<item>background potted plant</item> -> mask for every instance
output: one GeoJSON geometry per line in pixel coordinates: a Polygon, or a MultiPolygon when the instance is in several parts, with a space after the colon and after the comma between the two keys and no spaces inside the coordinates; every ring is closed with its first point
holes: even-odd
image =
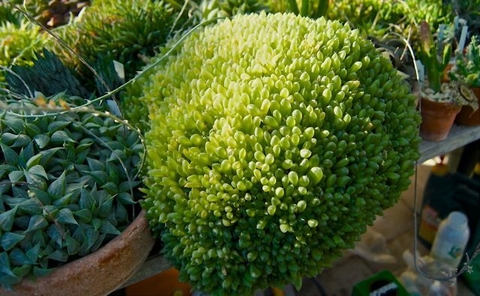
{"type": "MultiPolygon", "coordinates": [[[[470,42],[465,49],[465,52],[456,52],[455,65],[449,73],[450,79],[460,81],[471,88],[471,89],[476,97],[475,100],[479,103],[480,97],[480,36],[473,36],[470,42]]],[[[456,122],[462,125],[466,125],[468,126],[480,124],[480,114],[478,110],[478,104],[476,106],[473,102],[471,105],[463,106],[456,118],[456,122]]]]}
{"type": "Polygon", "coordinates": [[[448,43],[443,45],[441,57],[439,55],[439,50],[435,41],[429,25],[426,21],[422,21],[420,25],[420,44],[418,54],[420,60],[425,67],[426,79],[424,85],[421,90],[421,98],[419,106],[422,117],[422,122],[420,126],[420,134],[423,139],[430,141],[443,141],[447,136],[452,126],[456,116],[460,111],[462,106],[472,103],[466,99],[465,94],[471,95],[471,91],[462,83],[458,81],[441,81],[443,77],[451,58],[451,45],[448,43]]]}

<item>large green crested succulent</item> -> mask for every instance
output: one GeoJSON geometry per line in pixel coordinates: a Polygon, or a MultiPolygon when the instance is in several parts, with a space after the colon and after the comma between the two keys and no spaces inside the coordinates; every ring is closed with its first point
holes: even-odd
{"type": "Polygon", "coordinates": [[[358,32],[335,21],[314,20],[289,14],[262,14],[238,16],[189,35],[171,55],[155,68],[144,88],[146,94],[139,100],[148,107],[151,129],[146,135],[149,171],[147,180],[148,194],[142,205],[147,210],[152,230],[163,240],[165,256],[180,270],[181,280],[190,282],[194,289],[214,295],[247,295],[267,286],[281,286],[289,282],[299,286],[303,276],[315,276],[342,255],[342,249],[351,248],[377,216],[398,201],[400,193],[408,187],[418,153],[419,138],[417,129],[420,119],[408,87],[387,59],[377,52],[371,42],[359,36],[358,32]]]}
{"type": "Polygon", "coordinates": [[[23,279],[42,276],[58,266],[93,252],[119,234],[132,220],[140,180],[136,177],[143,147],[137,133],[110,117],[105,117],[91,108],[85,108],[74,113],[67,110],[84,103],[83,99],[58,95],[48,101],[40,96],[35,100],[2,101],[2,110],[0,114],[0,249],[0,285],[10,287],[23,279]],[[56,114],[45,115],[53,108],[56,114]]]}

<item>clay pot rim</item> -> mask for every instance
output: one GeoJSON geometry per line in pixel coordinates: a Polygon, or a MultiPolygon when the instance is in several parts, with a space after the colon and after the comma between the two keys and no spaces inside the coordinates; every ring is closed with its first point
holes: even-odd
{"type": "Polygon", "coordinates": [[[84,295],[105,295],[113,291],[118,288],[130,278],[140,267],[147,258],[154,245],[155,241],[151,234],[148,221],[146,217],[146,210],[142,210],[122,233],[94,252],[90,254],[60,266],[44,277],[40,277],[33,281],[25,278],[10,290],[0,287],[0,295],[46,295],[50,296],[63,295],[79,296],[84,295]],[[122,275],[114,275],[114,272],[122,270],[122,275]]]}

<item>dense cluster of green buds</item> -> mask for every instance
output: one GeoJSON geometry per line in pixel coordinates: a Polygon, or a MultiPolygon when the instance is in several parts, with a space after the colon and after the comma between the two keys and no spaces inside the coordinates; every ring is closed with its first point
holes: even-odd
{"type": "Polygon", "coordinates": [[[358,32],[335,21],[314,20],[289,14],[261,14],[239,16],[193,33],[162,63],[157,66],[145,88],[145,95],[139,100],[149,108],[151,129],[146,135],[148,174],[146,182],[149,192],[142,206],[147,209],[152,228],[163,240],[165,256],[180,270],[182,280],[190,282],[194,289],[216,295],[247,295],[267,286],[281,286],[289,282],[300,285],[303,276],[314,276],[340,256],[343,249],[351,248],[375,217],[398,200],[400,193],[408,187],[418,153],[419,139],[417,129],[420,119],[415,109],[414,98],[389,61],[376,51],[371,42],[360,37],[358,32]]]}

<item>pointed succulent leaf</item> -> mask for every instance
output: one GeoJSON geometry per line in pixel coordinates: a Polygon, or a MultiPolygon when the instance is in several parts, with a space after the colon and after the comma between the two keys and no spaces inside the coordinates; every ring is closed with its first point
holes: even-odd
{"type": "Polygon", "coordinates": [[[7,119],[6,123],[7,127],[11,129],[15,134],[22,134],[24,130],[24,121],[21,119],[16,117],[8,116],[7,119]]]}
{"type": "Polygon", "coordinates": [[[62,131],[73,122],[69,121],[63,121],[57,120],[52,122],[48,125],[48,131],[52,133],[54,133],[57,131],[62,130],[62,131]]]}
{"type": "Polygon", "coordinates": [[[61,250],[56,250],[48,255],[47,258],[49,258],[49,259],[61,262],[67,262],[68,258],[68,255],[66,251],[59,249],[61,250]]]}
{"type": "Polygon", "coordinates": [[[43,206],[43,215],[49,218],[50,219],[52,219],[58,215],[59,209],[56,207],[52,205],[47,205],[43,206]]]}
{"type": "Polygon", "coordinates": [[[20,202],[18,204],[18,209],[22,211],[26,212],[29,214],[41,214],[42,212],[42,206],[39,202],[38,200],[27,198],[29,199],[24,199],[20,202]]]}
{"type": "Polygon", "coordinates": [[[84,224],[85,240],[86,245],[87,243],[87,247],[90,251],[99,238],[100,234],[99,232],[89,225],[84,224]]]}
{"type": "Polygon", "coordinates": [[[84,188],[82,188],[81,191],[80,198],[79,202],[80,208],[87,209],[92,209],[96,206],[96,202],[95,199],[89,191],[84,188]]]}
{"type": "MultiPolygon", "coordinates": [[[[108,175],[110,180],[115,183],[118,184],[120,180],[121,176],[123,176],[130,173],[131,172],[126,172],[124,168],[122,166],[118,165],[117,165],[112,161],[107,161],[106,166],[106,172],[108,175]]],[[[126,165],[124,162],[123,165],[126,165]]]]}
{"type": "Polygon", "coordinates": [[[126,159],[127,157],[127,156],[125,151],[120,149],[115,149],[115,150],[111,152],[110,157],[106,160],[109,161],[118,162],[120,158],[121,159],[126,159]]]}
{"type": "Polygon", "coordinates": [[[47,192],[54,197],[61,197],[65,194],[66,186],[66,171],[63,171],[61,175],[54,181],[49,185],[47,192]]]}
{"type": "Polygon", "coordinates": [[[33,187],[32,188],[31,186],[29,195],[33,198],[38,200],[42,205],[49,205],[52,203],[52,199],[48,193],[43,190],[39,188],[33,187]]]}
{"type": "Polygon", "coordinates": [[[37,145],[39,149],[44,149],[48,145],[50,141],[50,137],[48,135],[44,134],[39,134],[34,136],[34,140],[37,145]]]}
{"type": "Polygon", "coordinates": [[[106,172],[101,170],[96,170],[98,171],[85,171],[84,173],[91,176],[96,183],[100,186],[102,186],[108,182],[109,178],[108,174],[106,172]]]}
{"type": "Polygon", "coordinates": [[[112,197],[105,200],[100,205],[97,210],[97,215],[101,217],[108,217],[112,210],[113,200],[113,195],[112,197]]]}
{"type": "Polygon", "coordinates": [[[14,248],[17,244],[18,243],[25,238],[25,235],[12,232],[5,232],[1,237],[1,244],[4,250],[7,251],[8,251],[14,248]]]}
{"type": "Polygon", "coordinates": [[[6,164],[16,166],[18,163],[18,154],[12,149],[8,146],[2,143],[0,143],[0,146],[3,153],[3,157],[6,164]]]}
{"type": "Polygon", "coordinates": [[[25,177],[27,183],[32,187],[34,187],[43,188],[46,183],[46,180],[42,177],[38,175],[29,173],[29,171],[25,170],[23,170],[23,173],[25,177]]]}
{"type": "Polygon", "coordinates": [[[26,167],[26,164],[29,159],[35,155],[33,144],[33,143],[29,142],[31,143],[29,144],[23,148],[22,149],[19,155],[19,161],[18,165],[24,168],[26,167]]]}
{"type": "Polygon", "coordinates": [[[118,221],[128,221],[128,212],[125,207],[122,203],[118,203],[116,206],[115,216],[118,221]]]}
{"type": "Polygon", "coordinates": [[[40,229],[42,229],[48,226],[49,224],[47,220],[43,216],[39,215],[35,215],[30,218],[30,219],[28,227],[26,231],[27,233],[40,229]]]}
{"type": "Polygon", "coordinates": [[[95,142],[90,138],[85,138],[84,140],[83,138],[75,148],[77,153],[83,152],[84,151],[89,150],[89,149],[95,142]]]}
{"type": "Polygon", "coordinates": [[[47,228],[46,232],[48,236],[49,237],[55,242],[58,247],[63,247],[63,242],[62,244],[64,233],[63,226],[59,225],[52,224],[47,228]]]}
{"type": "Polygon", "coordinates": [[[21,249],[17,247],[17,248],[12,249],[9,253],[10,259],[12,264],[14,265],[33,264],[35,263],[31,261],[30,260],[25,254],[25,252],[21,249]]]}
{"type": "Polygon", "coordinates": [[[105,171],[105,167],[104,163],[100,162],[99,160],[87,157],[87,161],[90,169],[90,171],[105,171]]]}
{"type": "MultiPolygon", "coordinates": [[[[24,198],[16,196],[14,197],[6,196],[2,196],[4,203],[11,208],[12,208],[20,204],[28,199],[29,198],[24,198]]],[[[9,184],[11,183],[7,183],[5,184],[9,184]]]]}
{"type": "Polygon", "coordinates": [[[59,151],[63,150],[63,148],[57,147],[53,148],[52,148],[45,150],[43,150],[39,153],[42,155],[42,159],[40,164],[45,167],[47,167],[47,165],[50,161],[52,157],[53,156],[59,151]]]}
{"type": "Polygon", "coordinates": [[[18,137],[20,135],[7,132],[3,132],[1,136],[1,142],[8,146],[11,146],[15,141],[18,137]]]}
{"type": "Polygon", "coordinates": [[[35,262],[37,262],[38,255],[40,252],[40,244],[35,244],[32,248],[28,250],[25,254],[30,261],[35,262]]]}
{"type": "MultiPolygon", "coordinates": [[[[42,156],[40,153],[33,156],[29,159],[28,160],[26,164],[26,169],[30,171],[30,170],[36,166],[38,166],[41,160],[42,156]]],[[[42,176],[44,175],[46,179],[48,178],[46,174],[45,169],[41,166],[43,170],[44,174],[39,174],[42,175],[42,176]]],[[[38,174],[37,172],[34,172],[34,174],[38,174]]]]}
{"type": "Polygon", "coordinates": [[[19,170],[16,170],[9,173],[9,178],[10,182],[15,183],[19,182],[23,180],[25,176],[23,171],[19,170]]]}
{"type": "Polygon", "coordinates": [[[117,198],[123,205],[134,204],[135,202],[132,196],[129,192],[120,192],[117,196],[117,198]]]}
{"type": "Polygon", "coordinates": [[[14,186],[11,188],[13,193],[13,197],[18,198],[27,198],[29,197],[27,191],[26,189],[25,191],[25,187],[14,186]]]}
{"type": "Polygon", "coordinates": [[[24,264],[24,265],[16,267],[13,270],[13,272],[18,279],[22,279],[24,277],[29,274],[32,268],[33,267],[29,264],[24,264]]]}
{"type": "Polygon", "coordinates": [[[77,181],[75,182],[69,181],[71,182],[67,184],[66,192],[68,193],[72,193],[74,196],[78,196],[79,195],[82,188],[84,188],[86,183],[87,183],[82,177],[85,177],[83,176],[75,180],[77,181]]]}
{"type": "Polygon", "coordinates": [[[28,136],[36,138],[34,137],[37,135],[42,134],[42,131],[39,125],[38,125],[41,120],[38,119],[33,122],[26,122],[24,125],[26,133],[28,136]]]}
{"type": "Polygon", "coordinates": [[[125,182],[121,182],[119,186],[119,192],[131,192],[132,189],[137,187],[141,182],[139,181],[123,181],[125,182]]]}
{"type": "Polygon", "coordinates": [[[9,146],[14,148],[17,147],[24,147],[28,145],[31,141],[32,139],[27,135],[23,134],[19,134],[12,145],[9,146]]]}
{"type": "Polygon", "coordinates": [[[17,211],[17,207],[16,206],[11,209],[7,211],[0,214],[0,230],[5,231],[11,231],[14,223],[16,211],[17,211]]]}
{"type": "Polygon", "coordinates": [[[90,222],[92,219],[92,212],[88,209],[80,209],[80,210],[73,212],[73,215],[79,218],[80,221],[86,223],[90,222]]]}
{"type": "Polygon", "coordinates": [[[17,169],[17,167],[12,165],[2,164],[0,164],[0,178],[4,178],[5,173],[10,172],[17,169]]]}
{"type": "Polygon", "coordinates": [[[56,221],[63,224],[73,224],[78,225],[78,223],[75,219],[73,215],[71,210],[68,208],[63,208],[58,212],[56,217],[56,221]]]}
{"type": "Polygon", "coordinates": [[[72,142],[72,143],[76,141],[70,137],[64,130],[57,130],[52,134],[50,139],[51,143],[58,145],[61,145],[65,143],[72,142]]]}
{"type": "Polygon", "coordinates": [[[121,233],[117,228],[108,221],[107,220],[103,220],[101,226],[100,231],[104,233],[118,235],[121,233]]]}
{"type": "Polygon", "coordinates": [[[119,192],[117,185],[113,182],[107,182],[105,185],[101,186],[101,188],[109,193],[109,194],[113,195],[119,192]]]}
{"type": "Polygon", "coordinates": [[[91,223],[95,231],[99,231],[102,225],[102,220],[98,218],[94,218],[91,223]]]}
{"type": "Polygon", "coordinates": [[[10,260],[8,255],[7,252],[1,252],[0,255],[0,273],[3,273],[10,276],[15,277],[10,267],[10,260]]]}
{"type": "Polygon", "coordinates": [[[74,255],[78,253],[80,249],[81,245],[81,244],[69,235],[66,235],[65,244],[67,248],[68,255],[74,255]]]}
{"type": "Polygon", "coordinates": [[[55,199],[52,203],[55,207],[64,207],[70,204],[74,204],[74,202],[72,202],[74,194],[75,194],[73,191],[72,193],[68,193],[64,195],[59,198],[55,199]]]}

